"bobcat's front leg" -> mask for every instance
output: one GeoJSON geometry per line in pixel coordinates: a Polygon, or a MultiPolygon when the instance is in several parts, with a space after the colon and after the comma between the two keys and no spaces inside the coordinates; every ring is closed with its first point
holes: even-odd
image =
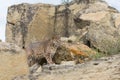
{"type": "Polygon", "coordinates": [[[48,64],[54,64],[54,61],[53,63],[51,53],[46,53],[45,55],[46,61],[47,59],[48,64]]]}

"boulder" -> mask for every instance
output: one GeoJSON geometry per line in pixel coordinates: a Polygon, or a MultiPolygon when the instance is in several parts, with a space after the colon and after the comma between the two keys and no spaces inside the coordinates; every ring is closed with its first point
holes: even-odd
{"type": "Polygon", "coordinates": [[[29,72],[27,61],[25,51],[23,50],[18,46],[16,44],[4,42],[0,42],[0,72],[1,70],[0,75],[0,80],[12,80],[14,77],[22,75],[28,74],[29,72]]]}
{"type": "Polygon", "coordinates": [[[34,15],[38,7],[38,5],[34,6],[36,5],[25,4],[27,3],[24,4],[14,5],[8,8],[7,20],[6,33],[6,41],[10,43],[14,43],[20,46],[21,48],[24,47],[25,43],[25,40],[27,35],[28,29],[27,31],[28,27],[28,24],[31,22],[32,18],[34,15]]]}
{"type": "MultiPolygon", "coordinates": [[[[24,51],[20,48],[14,44],[7,43],[3,42],[0,42],[0,80],[12,80],[14,77],[27,74],[29,73],[29,69],[28,68],[26,56],[24,51]]],[[[26,78],[25,80],[27,80],[26,78]]]]}
{"type": "Polygon", "coordinates": [[[86,39],[89,43],[89,47],[93,47],[97,49],[102,52],[109,53],[117,53],[120,47],[119,46],[120,37],[119,36],[119,24],[118,19],[119,21],[119,16],[118,17],[114,17],[115,15],[119,15],[120,14],[118,13],[114,14],[114,13],[106,11],[102,11],[100,12],[90,13],[84,14],[80,16],[80,19],[85,20],[91,21],[91,23],[89,27],[88,26],[88,31],[86,35],[86,39]]]}
{"type": "Polygon", "coordinates": [[[76,64],[75,61],[63,61],[62,60],[61,65],[75,65],[76,64]]]}
{"type": "Polygon", "coordinates": [[[62,47],[59,47],[53,57],[53,62],[55,62],[55,64],[60,64],[62,60],[63,61],[70,61],[74,60],[70,54],[70,53],[64,46],[60,46],[62,47]]]}
{"type": "Polygon", "coordinates": [[[92,59],[90,58],[94,55],[96,55],[96,51],[95,51],[91,49],[85,45],[81,43],[69,43],[65,42],[61,44],[63,45],[59,47],[53,57],[53,62],[55,62],[57,64],[62,64],[62,62],[71,61],[75,61],[75,63],[81,63],[85,61],[86,60],[92,59]]]}
{"type": "Polygon", "coordinates": [[[4,42],[0,42],[0,52],[3,53],[8,53],[6,52],[13,54],[17,54],[15,53],[19,54],[17,53],[23,53],[23,50],[18,46],[16,44],[4,42]]]}
{"type": "MultiPolygon", "coordinates": [[[[112,54],[120,52],[119,51],[119,43],[120,39],[119,34],[120,30],[119,32],[119,25],[120,25],[119,21],[119,17],[120,13],[119,14],[117,10],[113,8],[108,6],[105,2],[97,1],[97,2],[90,4],[89,7],[83,10],[79,11],[78,21],[79,19],[80,21],[76,23],[81,24],[83,25],[82,28],[82,29],[87,28],[86,30],[86,34],[82,37],[85,39],[82,39],[84,44],[85,44],[90,47],[97,49],[99,51],[112,54]],[[84,23],[86,21],[90,23],[88,25],[84,25],[84,23]]],[[[79,27],[80,27],[80,25],[76,25],[79,27]]]]}
{"type": "MultiPolygon", "coordinates": [[[[65,13],[66,10],[64,6],[56,6],[48,4],[21,4],[17,5],[14,5],[8,8],[7,22],[6,31],[6,41],[12,43],[14,43],[18,45],[22,48],[23,48],[30,43],[33,42],[46,40],[47,39],[55,34],[63,36],[70,35],[74,33],[75,29],[75,27],[72,13],[71,12],[67,13],[69,14],[65,13]],[[67,23],[69,25],[66,25],[66,21],[67,23]],[[65,16],[68,15],[68,18],[65,16]],[[64,26],[68,26],[67,28],[64,26]]],[[[68,10],[69,12],[69,9],[68,10]]]]}

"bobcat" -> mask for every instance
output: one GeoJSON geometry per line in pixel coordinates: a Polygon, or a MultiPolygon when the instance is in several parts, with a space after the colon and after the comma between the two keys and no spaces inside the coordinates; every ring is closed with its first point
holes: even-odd
{"type": "Polygon", "coordinates": [[[29,45],[26,49],[27,57],[28,61],[28,65],[29,67],[35,64],[36,63],[42,64],[41,63],[42,59],[46,59],[46,61],[50,64],[54,64],[54,62],[52,60],[52,56],[56,51],[56,50],[58,47],[60,43],[59,39],[54,37],[51,39],[49,39],[41,42],[37,42],[29,44],[29,45]]]}

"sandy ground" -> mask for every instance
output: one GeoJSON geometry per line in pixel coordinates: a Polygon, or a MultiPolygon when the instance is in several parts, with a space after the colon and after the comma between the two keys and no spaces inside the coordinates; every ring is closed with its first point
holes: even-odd
{"type": "Polygon", "coordinates": [[[112,56],[108,57],[105,57],[98,60],[88,62],[84,64],[82,64],[82,66],[77,69],[74,70],[69,72],[65,73],[64,72],[60,74],[49,74],[45,75],[44,73],[44,75],[40,75],[38,79],[35,80],[120,80],[120,54],[117,55],[112,56]]]}
{"type": "MultiPolygon", "coordinates": [[[[38,72],[36,77],[35,75],[35,79],[32,80],[120,80],[120,54],[116,54],[118,55],[108,56],[110,57],[104,57],[97,60],[91,61],[81,64],[79,64],[79,69],[78,67],[75,69],[65,72],[63,72],[66,71],[67,70],[63,70],[63,71],[62,73],[56,72],[58,73],[53,73],[47,74],[42,72],[39,74],[38,72]]],[[[0,54],[0,80],[11,80],[15,77],[18,76],[22,76],[20,75],[24,76],[22,78],[20,77],[13,80],[29,80],[28,77],[28,67],[26,61],[26,56],[23,54],[2,54],[4,53],[0,54]],[[25,73],[25,77],[24,75],[25,73]]],[[[58,69],[57,71],[59,71],[58,69]]]]}
{"type": "Polygon", "coordinates": [[[26,60],[26,55],[22,53],[20,54],[16,54],[4,53],[0,53],[0,80],[11,80],[16,76],[25,75],[23,74],[28,74],[28,68],[26,60]]]}

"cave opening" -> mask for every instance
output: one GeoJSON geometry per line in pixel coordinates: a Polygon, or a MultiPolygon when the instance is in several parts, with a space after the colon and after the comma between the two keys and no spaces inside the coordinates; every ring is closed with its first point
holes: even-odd
{"type": "Polygon", "coordinates": [[[91,43],[88,39],[85,44],[86,45],[91,48],[91,43]]]}
{"type": "Polygon", "coordinates": [[[39,65],[43,65],[47,64],[47,60],[44,58],[41,59],[36,61],[36,63],[37,61],[39,65]]]}

